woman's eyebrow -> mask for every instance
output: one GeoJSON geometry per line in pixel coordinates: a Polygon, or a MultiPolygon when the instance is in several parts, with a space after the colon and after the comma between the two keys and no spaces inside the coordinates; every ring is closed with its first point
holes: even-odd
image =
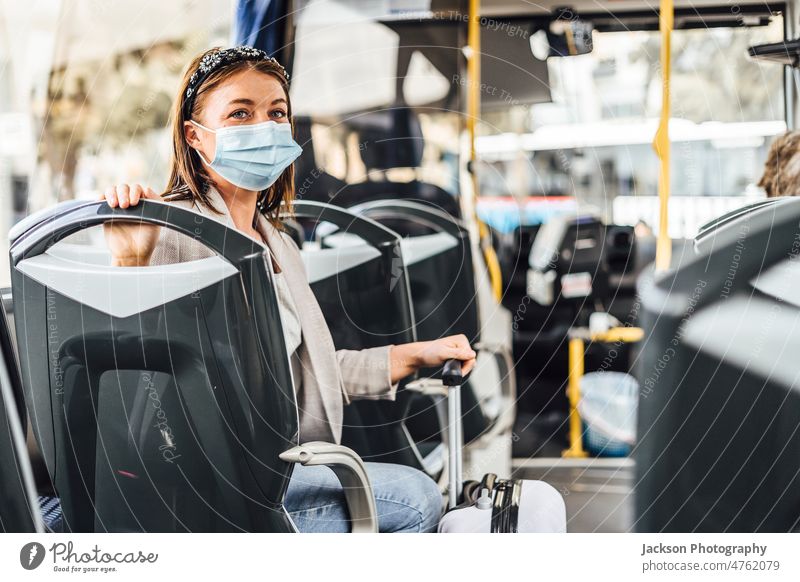
{"type": "MultiPolygon", "coordinates": [[[[253,100],[246,98],[238,98],[230,101],[229,105],[239,104],[252,105],[250,106],[257,104],[253,100]]],[[[278,98],[272,101],[271,105],[275,105],[281,103],[287,104],[287,100],[283,98],[278,98]]]]}

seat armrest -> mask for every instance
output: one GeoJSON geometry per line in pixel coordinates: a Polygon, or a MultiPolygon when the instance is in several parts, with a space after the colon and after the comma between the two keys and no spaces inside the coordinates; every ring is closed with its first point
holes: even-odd
{"type": "Polygon", "coordinates": [[[429,396],[447,396],[447,387],[444,386],[441,379],[427,378],[421,378],[410,382],[405,385],[405,389],[410,391],[429,396]]]}
{"type": "Polygon", "coordinates": [[[340,482],[344,491],[352,526],[352,533],[378,533],[377,513],[373,491],[362,459],[351,449],[345,446],[322,442],[308,442],[294,447],[280,454],[280,458],[286,462],[299,463],[305,466],[327,465],[333,470],[340,482]]]}
{"type": "Polygon", "coordinates": [[[500,367],[501,387],[503,397],[512,399],[516,399],[516,392],[513,357],[506,346],[498,343],[478,342],[472,347],[477,351],[483,351],[492,355],[495,359],[500,367]]]}
{"type": "Polygon", "coordinates": [[[492,427],[486,435],[492,437],[512,429],[515,417],[516,385],[515,367],[512,355],[508,347],[501,343],[477,342],[472,346],[476,351],[485,353],[491,356],[497,364],[500,381],[500,392],[501,404],[500,415],[493,420],[492,427]]]}

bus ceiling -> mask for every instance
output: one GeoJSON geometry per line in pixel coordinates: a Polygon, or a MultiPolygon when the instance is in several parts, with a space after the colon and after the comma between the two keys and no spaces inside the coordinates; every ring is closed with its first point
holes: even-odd
{"type": "MultiPolygon", "coordinates": [[[[612,5],[613,11],[598,11],[599,5],[587,6],[583,12],[571,4],[562,4],[549,13],[490,17],[483,17],[488,24],[493,19],[505,21],[512,25],[518,25],[523,22],[527,23],[533,28],[541,28],[559,17],[576,18],[589,22],[597,32],[655,31],[659,29],[659,13],[657,8],[642,10],[632,8],[638,3],[624,1],[624,9],[616,2],[612,5]]],[[[740,4],[733,11],[729,6],[682,8],[677,1],[674,13],[674,30],[685,29],[695,29],[766,26],[770,23],[772,16],[783,13],[783,5],[756,5],[740,4]]]]}
{"type": "MultiPolygon", "coordinates": [[[[348,98],[338,105],[333,95],[323,107],[315,97],[312,104],[305,104],[304,96],[327,94],[316,75],[309,91],[296,91],[298,113],[312,115],[341,114],[403,104],[419,107],[463,109],[459,103],[465,93],[461,90],[471,82],[464,74],[461,50],[467,45],[466,32],[468,18],[467,3],[462,0],[405,0],[401,3],[386,2],[364,3],[357,0],[297,0],[299,9],[296,22],[304,30],[295,49],[299,53],[314,52],[300,57],[306,64],[313,62],[314,69],[335,71],[344,66],[353,74],[351,58],[342,59],[338,24],[353,22],[353,34],[362,34],[362,40],[387,37],[378,30],[366,31],[369,26],[396,35],[394,56],[381,45],[370,58],[381,61],[386,70],[396,70],[396,87],[367,108],[359,106],[359,100],[348,98]],[[426,66],[437,70],[448,89],[437,92],[432,86],[405,97],[404,84],[410,89],[426,66]],[[314,47],[308,47],[308,38],[314,38],[314,47]]],[[[517,0],[481,0],[481,107],[482,111],[547,102],[551,99],[546,58],[591,52],[591,31],[658,30],[658,2],[587,0],[568,1],[550,0],[528,3],[517,0]],[[564,51],[563,28],[553,27],[559,21],[573,28],[570,38],[588,39],[581,47],[569,42],[570,51],[564,51]],[[541,30],[546,32],[545,50],[537,52],[533,40],[541,30]]],[[[686,0],[675,0],[675,29],[754,26],[767,25],[773,15],[783,12],[784,5],[742,2],[732,8],[729,4],[691,3],[686,0]]],[[[360,76],[370,75],[368,66],[360,76]]]]}
{"type": "MultiPolygon", "coordinates": [[[[535,2],[522,2],[518,0],[480,0],[481,25],[497,27],[498,22],[507,22],[522,26],[526,25],[537,28],[567,13],[574,17],[591,22],[594,29],[600,32],[658,30],[659,0],[539,0],[535,2]]],[[[717,0],[674,0],[674,30],[699,28],[766,26],[774,14],[783,14],[786,4],[749,0],[734,3],[717,0]]],[[[414,0],[404,3],[414,8],[385,13],[378,17],[383,21],[414,20],[418,23],[427,20],[465,20],[467,12],[466,3],[462,0],[414,0]]]]}
{"type": "MultiPolygon", "coordinates": [[[[656,0],[539,0],[535,3],[516,0],[481,0],[481,17],[494,19],[544,17],[556,14],[563,8],[567,8],[586,19],[621,20],[625,24],[654,17],[657,19],[660,1],[656,0]]],[[[736,26],[758,25],[748,17],[766,16],[783,11],[784,3],[774,3],[752,0],[737,2],[714,0],[674,0],[675,16],[675,28],[679,28],[678,18],[685,19],[689,23],[707,18],[717,22],[727,16],[730,21],[732,16],[736,26]]],[[[457,0],[431,1],[432,11],[437,4],[458,4],[457,0]]],[[[629,27],[623,30],[634,30],[629,27]]]]}

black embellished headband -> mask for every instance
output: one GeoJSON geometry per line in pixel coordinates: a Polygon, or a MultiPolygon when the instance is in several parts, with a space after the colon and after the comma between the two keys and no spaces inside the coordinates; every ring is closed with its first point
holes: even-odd
{"type": "Polygon", "coordinates": [[[243,61],[271,61],[282,73],[288,83],[289,75],[277,60],[270,56],[264,51],[248,46],[238,46],[233,48],[214,50],[203,56],[196,71],[190,77],[183,104],[183,112],[186,119],[190,119],[197,91],[204,81],[215,71],[224,66],[243,61]]]}

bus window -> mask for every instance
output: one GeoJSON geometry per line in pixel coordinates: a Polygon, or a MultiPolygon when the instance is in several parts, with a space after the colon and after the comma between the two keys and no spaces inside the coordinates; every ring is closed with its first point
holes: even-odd
{"type": "Polygon", "coordinates": [[[323,201],[345,206],[384,197],[426,200],[456,214],[458,210],[461,85],[454,81],[462,55],[456,47],[463,45],[464,22],[460,20],[408,20],[399,15],[386,14],[378,6],[372,14],[369,5],[340,0],[315,0],[302,3],[297,19],[295,56],[291,89],[296,131],[304,151],[296,164],[297,198],[323,201]]]}
{"type": "MultiPolygon", "coordinates": [[[[481,206],[489,223],[495,215],[491,200],[509,196],[530,207],[543,195],[552,201],[566,197],[616,223],[633,224],[640,220],[656,225],[659,160],[651,149],[661,106],[661,79],[658,66],[660,41],[657,31],[594,32],[591,54],[547,60],[553,101],[526,107],[513,107],[485,115],[478,144],[481,206]]],[[[748,57],[747,48],[754,44],[780,41],[783,37],[783,19],[775,15],[767,26],[679,30],[673,31],[672,114],[670,129],[672,143],[671,194],[676,200],[670,228],[672,237],[693,237],[700,225],[717,214],[764,196],[757,187],[771,139],[785,130],[781,68],[757,62],[748,57]]]]}

